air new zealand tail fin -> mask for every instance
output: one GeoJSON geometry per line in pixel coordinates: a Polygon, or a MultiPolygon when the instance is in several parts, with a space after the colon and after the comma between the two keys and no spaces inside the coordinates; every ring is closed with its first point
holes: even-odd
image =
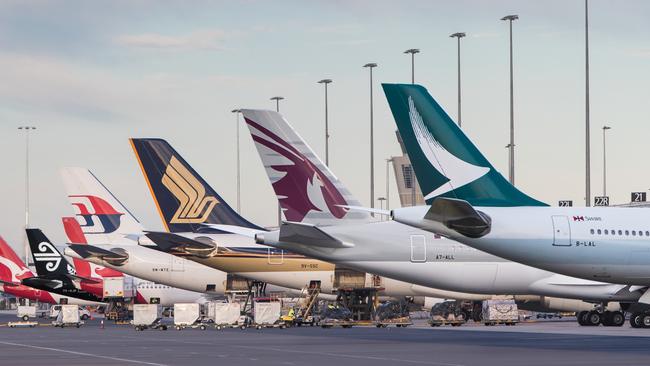
{"type": "Polygon", "coordinates": [[[49,278],[66,276],[75,274],[74,269],[67,261],[40,229],[30,229],[26,229],[28,240],[32,254],[37,275],[41,277],[49,278]]]}
{"type": "Polygon", "coordinates": [[[243,109],[242,113],[248,126],[254,142],[285,216],[288,221],[323,225],[356,224],[370,220],[370,215],[366,212],[349,210],[343,206],[360,206],[360,204],[342,183],[318,157],[310,147],[279,113],[273,111],[243,109]]]}
{"type": "Polygon", "coordinates": [[[180,155],[163,139],[130,139],[135,154],[159,211],[162,220],[168,231],[173,232],[220,232],[212,227],[208,224],[233,225],[263,230],[242,217],[227,204],[180,155]]]}
{"type": "Polygon", "coordinates": [[[530,197],[513,186],[495,169],[451,119],[425,88],[419,85],[403,84],[383,84],[383,88],[426,201],[430,205],[435,197],[459,198],[475,206],[545,206],[547,205],[530,197]]]}

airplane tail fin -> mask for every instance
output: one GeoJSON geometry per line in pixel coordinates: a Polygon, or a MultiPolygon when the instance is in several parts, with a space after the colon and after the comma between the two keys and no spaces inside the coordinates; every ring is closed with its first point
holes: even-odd
{"type": "MultiPolygon", "coordinates": [[[[78,276],[87,278],[100,277],[122,277],[123,273],[83,260],[76,258],[72,258],[75,270],[78,276]]],[[[63,217],[62,220],[66,234],[70,243],[82,245],[88,245],[88,244],[78,221],[73,217],[63,217]]]]}
{"type": "Polygon", "coordinates": [[[66,276],[70,274],[74,274],[74,269],[67,261],[40,229],[27,228],[26,230],[29,244],[36,269],[36,272],[39,277],[66,276]]]}
{"type": "Polygon", "coordinates": [[[382,84],[386,96],[426,201],[430,205],[435,197],[459,198],[475,206],[547,206],[522,192],[511,184],[496,170],[445,112],[423,86],[409,84],[382,84]]]}
{"type": "Polygon", "coordinates": [[[292,222],[300,222],[318,225],[333,225],[365,222],[372,220],[367,212],[349,210],[346,206],[362,206],[348,190],[281,115],[275,111],[242,109],[242,113],[249,128],[251,135],[286,219],[292,222]]]}
{"type": "Polygon", "coordinates": [[[124,244],[127,236],[141,234],[144,228],[138,221],[127,209],[89,169],[74,167],[66,167],[60,171],[70,202],[75,212],[75,216],[81,228],[81,234],[89,244],[124,244]]]}
{"type": "Polygon", "coordinates": [[[5,283],[20,284],[20,279],[28,277],[32,277],[33,273],[28,269],[24,263],[4,239],[0,235],[0,282],[5,283]]]}
{"type": "Polygon", "coordinates": [[[149,138],[137,139],[129,139],[135,154],[159,211],[162,220],[168,231],[173,232],[219,232],[209,226],[211,224],[220,224],[241,226],[263,230],[242,217],[225,202],[217,193],[182,157],[168,142],[162,139],[149,138]]]}

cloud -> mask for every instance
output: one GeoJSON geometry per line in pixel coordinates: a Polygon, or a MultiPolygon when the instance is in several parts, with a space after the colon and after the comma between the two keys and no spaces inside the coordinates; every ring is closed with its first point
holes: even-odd
{"type": "Polygon", "coordinates": [[[226,31],[216,30],[205,30],[197,31],[184,35],[165,35],[157,33],[149,33],[117,36],[114,40],[117,44],[131,47],[142,48],[173,49],[217,50],[222,49],[222,44],[227,36],[226,31]]]}

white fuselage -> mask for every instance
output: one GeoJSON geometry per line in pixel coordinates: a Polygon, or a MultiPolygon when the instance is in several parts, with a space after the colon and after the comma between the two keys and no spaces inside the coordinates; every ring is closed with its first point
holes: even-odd
{"type": "Polygon", "coordinates": [[[436,232],[475,248],[515,261],[539,268],[585,279],[631,285],[646,286],[650,285],[650,211],[640,208],[588,207],[584,208],[536,207],[479,207],[478,210],[488,215],[491,220],[491,229],[485,236],[474,239],[463,236],[438,222],[422,219],[429,208],[424,206],[393,210],[395,220],[430,231],[436,232]]]}
{"type": "Polygon", "coordinates": [[[630,292],[626,286],[569,277],[502,259],[459,243],[428,232],[392,221],[360,225],[336,226],[319,228],[334,237],[352,246],[344,248],[325,248],[307,243],[283,243],[278,241],[278,232],[264,234],[266,244],[284,248],[347,267],[352,268],[427,287],[460,292],[481,294],[528,295],[549,296],[598,301],[631,301],[639,298],[640,292],[630,292]]]}

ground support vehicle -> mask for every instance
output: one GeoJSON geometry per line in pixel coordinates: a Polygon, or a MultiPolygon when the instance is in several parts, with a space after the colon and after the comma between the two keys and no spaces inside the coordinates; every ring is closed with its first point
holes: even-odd
{"type": "Polygon", "coordinates": [[[24,327],[32,328],[38,326],[39,323],[34,321],[20,321],[16,322],[8,322],[7,325],[10,328],[26,328],[24,327]]]}
{"type": "Polygon", "coordinates": [[[17,308],[17,317],[21,319],[26,322],[31,318],[37,317],[36,316],[37,307],[32,305],[19,305],[17,308]]]}
{"type": "Polygon", "coordinates": [[[257,299],[254,303],[254,307],[253,322],[250,326],[257,329],[268,328],[279,328],[283,329],[287,327],[287,324],[281,320],[281,311],[282,305],[280,301],[276,299],[262,298],[264,299],[257,299]]]}
{"type": "Polygon", "coordinates": [[[202,318],[200,304],[196,303],[178,303],[174,305],[174,325],[177,331],[187,328],[206,330],[208,325],[208,323],[202,318]]]}
{"type": "Polygon", "coordinates": [[[226,328],[231,328],[242,327],[239,321],[241,316],[241,304],[237,302],[210,302],[207,304],[208,308],[208,319],[214,325],[215,329],[220,330],[226,328]]]}
{"type": "Polygon", "coordinates": [[[69,327],[73,326],[78,328],[84,323],[80,318],[79,309],[78,305],[60,305],[61,307],[56,319],[51,323],[56,327],[69,327]]]}
{"type": "Polygon", "coordinates": [[[445,301],[434,305],[431,309],[428,322],[430,326],[435,327],[445,325],[460,326],[467,322],[467,313],[464,309],[462,303],[457,301],[445,301]]]}
{"type": "Polygon", "coordinates": [[[517,306],[514,300],[485,300],[483,303],[482,319],[484,324],[487,326],[500,324],[511,325],[516,325],[519,321],[519,315],[517,306]]]}
{"type": "Polygon", "coordinates": [[[162,324],[162,307],[157,304],[133,304],[133,319],[132,323],[136,331],[141,331],[147,329],[152,329],[167,330],[167,325],[162,324]]]}
{"type": "Polygon", "coordinates": [[[403,327],[407,327],[413,324],[411,320],[410,316],[405,316],[403,317],[386,319],[382,320],[378,320],[373,323],[379,328],[385,328],[389,326],[403,327]]]}

